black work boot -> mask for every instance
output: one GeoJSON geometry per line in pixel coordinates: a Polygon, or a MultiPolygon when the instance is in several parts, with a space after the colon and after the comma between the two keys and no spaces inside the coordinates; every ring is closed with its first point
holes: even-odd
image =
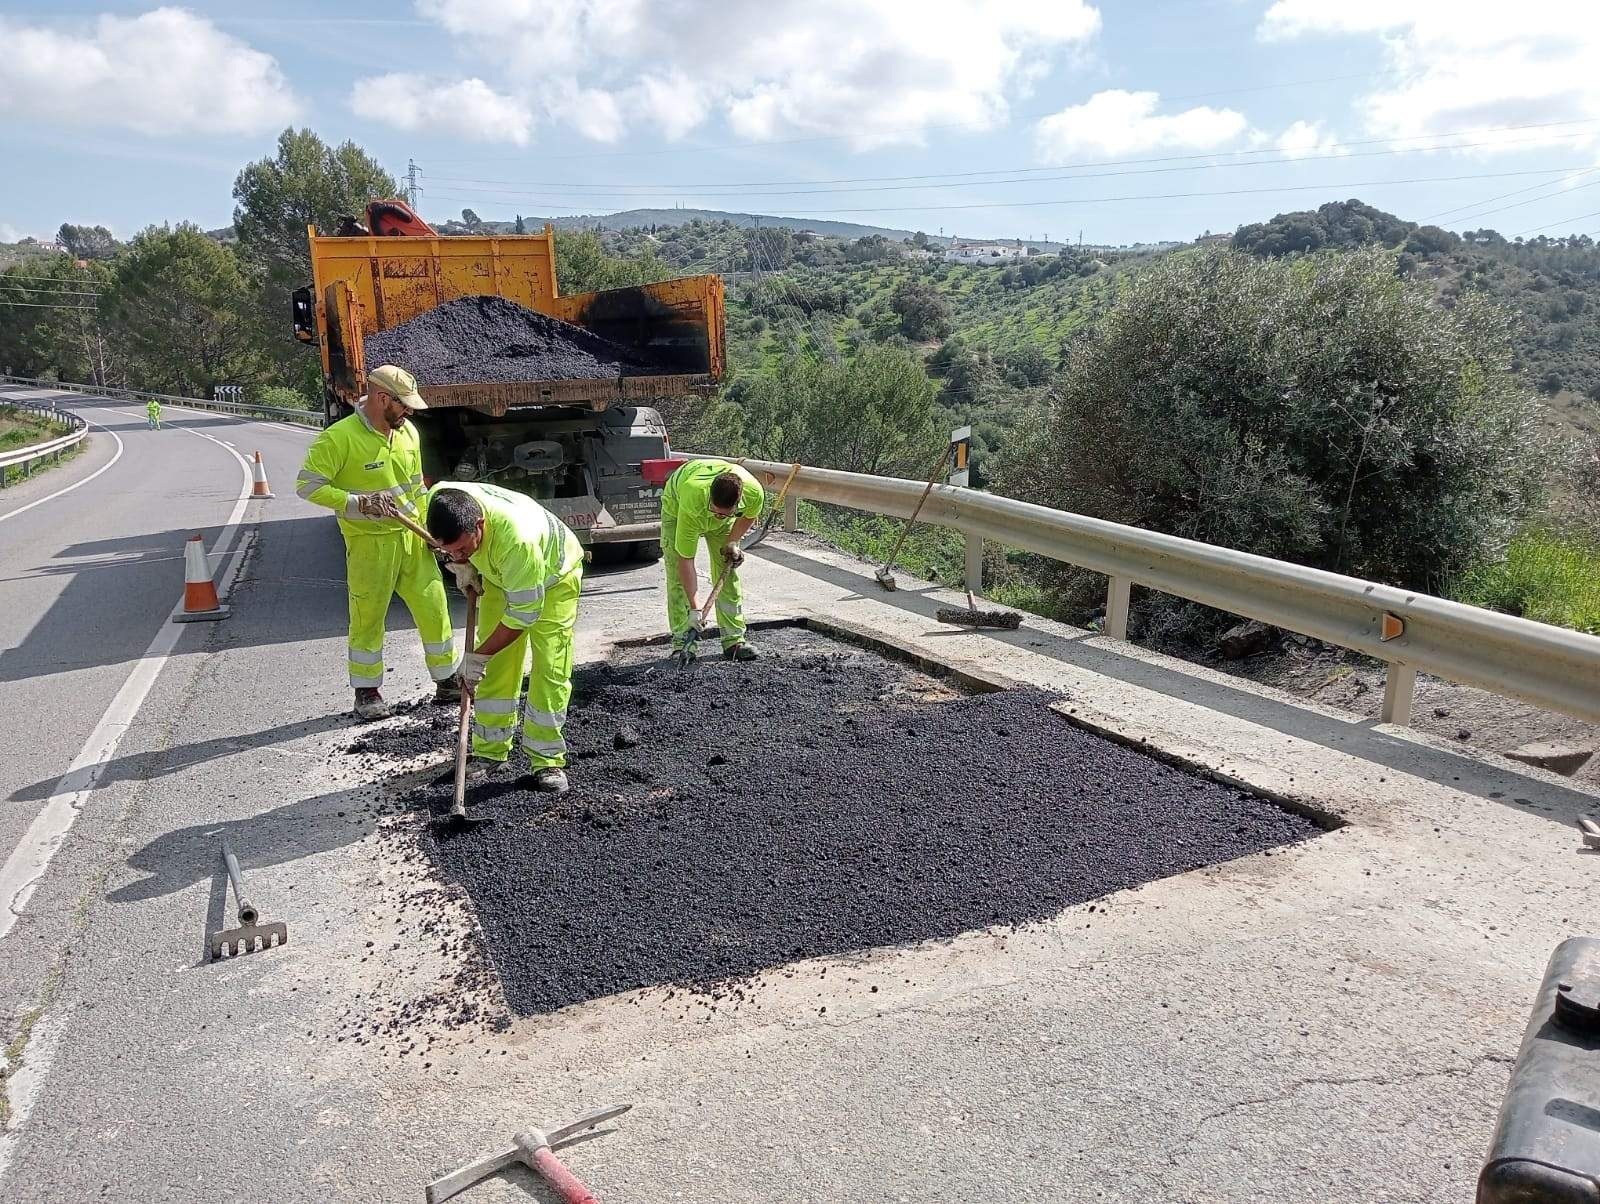
{"type": "Polygon", "coordinates": [[[722,651],[725,659],[737,661],[751,661],[758,658],[759,654],[755,648],[746,641],[739,640],[722,651]]]}
{"type": "Polygon", "coordinates": [[[459,704],[461,697],[461,689],[458,677],[452,677],[436,682],[436,690],[431,702],[436,705],[450,705],[459,704]]]}
{"type": "Polygon", "coordinates": [[[519,780],[519,787],[556,795],[565,793],[569,788],[568,778],[563,768],[548,766],[536,770],[519,780]]]}

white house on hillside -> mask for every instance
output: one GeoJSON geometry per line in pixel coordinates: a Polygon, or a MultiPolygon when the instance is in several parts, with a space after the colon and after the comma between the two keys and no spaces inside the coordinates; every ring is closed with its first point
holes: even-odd
{"type": "Polygon", "coordinates": [[[1027,247],[1018,244],[984,243],[963,243],[957,242],[944,251],[944,259],[949,262],[972,264],[994,264],[1027,257],[1027,247]]]}

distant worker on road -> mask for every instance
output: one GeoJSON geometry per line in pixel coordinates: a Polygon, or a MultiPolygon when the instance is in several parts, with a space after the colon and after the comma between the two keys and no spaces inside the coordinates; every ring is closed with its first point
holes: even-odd
{"type": "Polygon", "coordinates": [[[481,595],[476,632],[470,632],[460,671],[461,686],[474,696],[471,757],[467,776],[477,779],[510,758],[522,679],[529,678],[520,742],[532,768],[524,787],[559,794],[568,789],[563,731],[570,697],[576,617],[582,581],[583,547],[567,525],[529,497],[491,485],[443,481],[428,492],[426,527],[448,556],[447,565],[463,592],[481,595]]]}
{"type": "Polygon", "coordinates": [[[764,502],[764,489],[747,470],[722,460],[695,460],[676,469],[668,479],[662,497],[661,542],[666,580],[668,617],[674,651],[693,648],[698,637],[699,610],[702,606],[695,561],[700,541],[704,539],[711,557],[711,589],[726,578],[716,598],[715,613],[724,656],[735,660],[754,660],[758,653],[747,640],[739,570],[745,556],[737,544],[760,515],[764,502]]]}
{"type": "Polygon", "coordinates": [[[146,404],[147,424],[149,429],[159,430],[161,426],[161,420],[162,408],[160,402],[152,397],[146,404]]]}
{"type": "Polygon", "coordinates": [[[419,522],[426,496],[417,431],[408,420],[409,413],[427,408],[411,374],[391,364],[367,372],[367,392],[350,415],[328,426],[311,444],[295,485],[300,497],[335,511],[345,544],[349,612],[348,675],[355,692],[354,715],[363,720],[380,719],[392,712],[380,693],[385,673],[383,650],[386,617],[392,595],[400,594],[420,632],[427,669],[436,686],[434,701],[441,704],[459,702],[453,639],[444,587],[436,561],[425,543],[392,516],[402,513],[419,522]]]}

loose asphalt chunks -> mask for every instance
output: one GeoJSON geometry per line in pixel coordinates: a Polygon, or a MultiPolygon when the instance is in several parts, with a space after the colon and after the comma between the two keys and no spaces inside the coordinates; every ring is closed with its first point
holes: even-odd
{"type": "Polygon", "coordinates": [[[395,363],[407,368],[421,385],[559,380],[613,379],[621,375],[657,375],[676,371],[584,329],[494,296],[469,296],[442,304],[403,324],[365,338],[364,354],[367,364],[395,363]]]}
{"type": "MultiPolygon", "coordinates": [[[[702,659],[691,671],[640,668],[662,652],[640,649],[621,664],[579,670],[567,729],[572,790],[559,800],[519,790],[510,769],[469,790],[469,805],[497,819],[492,826],[455,836],[424,836],[443,876],[467,889],[512,1010],[526,1015],[657,983],[701,988],[801,959],[951,937],[969,930],[1042,920],[1073,904],[1158,878],[1309,838],[1320,830],[1306,818],[1074,728],[1048,706],[1054,697],[1030,689],[961,697],[916,671],[801,629],[768,632],[756,663],[702,659]]],[[[451,802],[449,784],[420,788],[414,801],[439,813],[451,802]]]]}

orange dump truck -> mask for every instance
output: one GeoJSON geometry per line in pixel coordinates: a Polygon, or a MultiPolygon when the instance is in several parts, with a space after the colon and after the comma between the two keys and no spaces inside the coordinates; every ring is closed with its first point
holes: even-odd
{"type": "Polygon", "coordinates": [[[421,385],[430,408],[416,415],[427,478],[485,481],[529,494],[563,518],[587,545],[628,545],[641,556],[654,555],[659,534],[660,489],[640,475],[640,463],[669,454],[667,430],[652,402],[703,394],[715,388],[726,367],[723,281],[711,275],[569,296],[559,294],[553,230],[525,236],[440,236],[400,201],[376,201],[368,206],[365,228],[347,221],[336,236],[308,229],[313,284],[294,293],[294,331],[298,340],[320,347],[328,421],[342,417],[365,391],[364,342],[448,302],[473,295],[498,297],[591,332],[657,365],[653,373],[578,380],[452,381],[421,385]]]}

